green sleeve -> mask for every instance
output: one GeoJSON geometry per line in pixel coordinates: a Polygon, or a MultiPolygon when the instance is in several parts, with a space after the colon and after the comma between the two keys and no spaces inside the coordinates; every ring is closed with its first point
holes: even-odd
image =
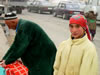
{"type": "Polygon", "coordinates": [[[21,56],[25,51],[31,39],[29,39],[29,34],[27,34],[23,31],[21,30],[20,29],[16,35],[15,39],[12,45],[6,54],[3,58],[4,61],[5,59],[5,63],[8,64],[12,63],[13,62],[19,58],[20,56],[21,58],[21,56]]]}

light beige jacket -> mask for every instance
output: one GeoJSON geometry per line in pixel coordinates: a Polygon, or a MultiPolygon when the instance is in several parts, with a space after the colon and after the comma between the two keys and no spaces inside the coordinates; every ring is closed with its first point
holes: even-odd
{"type": "Polygon", "coordinates": [[[82,38],[80,39],[76,39],[72,40],[70,37],[67,41],[63,41],[60,45],[57,52],[55,61],[54,66],[54,75],[97,75],[98,71],[98,60],[96,51],[95,47],[92,42],[88,40],[87,36],[86,35],[82,38]]]}

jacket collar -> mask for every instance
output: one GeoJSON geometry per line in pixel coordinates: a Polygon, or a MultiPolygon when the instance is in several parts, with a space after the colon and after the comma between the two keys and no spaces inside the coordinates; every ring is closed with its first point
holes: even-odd
{"type": "Polygon", "coordinates": [[[71,45],[72,44],[80,44],[86,41],[87,40],[88,40],[87,34],[85,34],[85,36],[81,38],[77,39],[72,39],[71,35],[70,38],[71,45]]]}

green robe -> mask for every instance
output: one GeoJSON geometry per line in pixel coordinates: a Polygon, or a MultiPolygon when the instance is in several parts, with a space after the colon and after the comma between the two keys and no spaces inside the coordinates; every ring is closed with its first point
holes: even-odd
{"type": "Polygon", "coordinates": [[[55,58],[56,52],[56,48],[54,44],[43,30],[36,24],[32,22],[21,19],[19,19],[18,26],[18,31],[15,37],[15,39],[12,45],[6,54],[3,58],[4,59],[6,64],[9,64],[15,61],[19,58],[21,58],[25,66],[26,65],[28,67],[29,71],[29,75],[53,75],[53,66],[55,58]]]}

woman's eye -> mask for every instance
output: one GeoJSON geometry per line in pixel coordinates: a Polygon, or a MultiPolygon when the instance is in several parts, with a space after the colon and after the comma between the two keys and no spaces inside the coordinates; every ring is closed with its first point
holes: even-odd
{"type": "Polygon", "coordinates": [[[81,26],[77,25],[76,24],[76,28],[79,28],[81,26]]]}
{"type": "Polygon", "coordinates": [[[73,26],[71,25],[68,27],[73,28],[73,26]]]}

